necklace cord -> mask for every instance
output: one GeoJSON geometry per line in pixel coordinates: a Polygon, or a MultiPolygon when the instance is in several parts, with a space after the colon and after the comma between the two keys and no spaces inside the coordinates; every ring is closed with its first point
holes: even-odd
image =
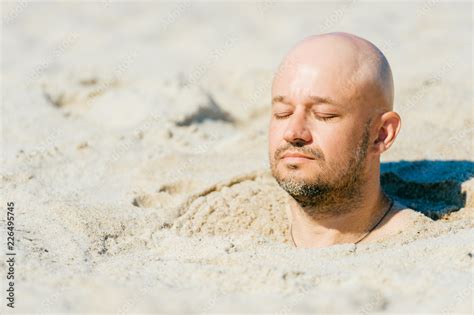
{"type": "MultiPolygon", "coordinates": [[[[357,244],[367,237],[383,220],[390,211],[391,211],[394,204],[394,200],[390,198],[390,203],[388,208],[383,215],[371,229],[362,237],[353,244],[357,244]]],[[[297,247],[296,243],[295,243],[292,231],[292,222],[290,225],[290,235],[294,246],[297,247]]]]}

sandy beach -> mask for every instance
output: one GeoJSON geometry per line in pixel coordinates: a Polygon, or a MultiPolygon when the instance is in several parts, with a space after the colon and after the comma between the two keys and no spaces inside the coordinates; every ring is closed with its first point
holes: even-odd
{"type": "Polygon", "coordinates": [[[416,2],[320,2],[291,4],[287,2],[172,2],[168,3],[94,2],[2,2],[1,153],[2,254],[7,252],[7,203],[14,202],[15,252],[15,309],[7,307],[7,255],[1,261],[2,303],[0,313],[274,313],[278,314],[371,313],[473,313],[474,263],[474,182],[472,70],[472,3],[416,2]],[[371,40],[384,52],[391,64],[395,82],[395,110],[402,116],[402,130],[394,146],[382,156],[382,183],[386,192],[399,203],[417,210],[414,226],[391,239],[372,244],[338,245],[321,249],[294,249],[288,241],[287,196],[270,175],[267,148],[271,80],[278,64],[290,47],[307,35],[344,30],[371,40]]]}

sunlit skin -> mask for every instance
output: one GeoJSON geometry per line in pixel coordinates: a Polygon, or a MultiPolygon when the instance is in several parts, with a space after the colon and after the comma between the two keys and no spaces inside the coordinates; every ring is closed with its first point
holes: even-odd
{"type": "MultiPolygon", "coordinates": [[[[340,183],[360,156],[360,165],[355,196],[336,194],[325,203],[314,206],[290,197],[289,219],[292,226],[294,240],[298,247],[316,248],[345,243],[353,243],[366,233],[388,208],[389,201],[382,191],[380,183],[380,155],[392,146],[401,128],[401,118],[393,109],[393,80],[389,64],[381,52],[371,43],[359,37],[345,33],[333,33],[306,38],[291,49],[282,62],[274,78],[272,86],[272,106],[269,130],[269,155],[274,175],[284,181],[290,179],[298,183],[319,181],[334,184],[340,183]],[[362,150],[366,136],[366,149],[362,150]]],[[[413,210],[393,208],[379,225],[361,243],[371,242],[383,238],[404,228],[411,222],[413,210]]]]}

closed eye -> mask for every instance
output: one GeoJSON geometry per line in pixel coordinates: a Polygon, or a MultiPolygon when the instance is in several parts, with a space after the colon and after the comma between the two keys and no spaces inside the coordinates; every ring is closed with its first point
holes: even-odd
{"type": "Polygon", "coordinates": [[[289,112],[284,112],[282,113],[276,113],[273,115],[275,118],[276,119],[283,119],[290,116],[292,114],[289,112]]]}
{"type": "Polygon", "coordinates": [[[318,120],[327,121],[338,117],[338,115],[334,114],[327,114],[319,113],[315,113],[315,115],[318,120]]]}

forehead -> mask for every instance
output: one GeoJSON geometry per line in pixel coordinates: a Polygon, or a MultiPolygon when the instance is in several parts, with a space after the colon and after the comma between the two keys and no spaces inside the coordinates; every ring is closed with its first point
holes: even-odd
{"type": "Polygon", "coordinates": [[[354,93],[353,74],[336,64],[319,65],[303,63],[280,69],[275,75],[272,86],[272,98],[279,96],[284,96],[287,101],[301,103],[310,101],[314,96],[333,100],[337,103],[344,104],[354,93]]]}
{"type": "Polygon", "coordinates": [[[280,103],[285,104],[301,104],[307,106],[317,105],[321,104],[325,104],[337,106],[342,108],[347,107],[343,104],[339,103],[333,99],[328,97],[322,97],[314,95],[310,95],[304,98],[303,98],[299,101],[295,101],[290,97],[283,95],[277,95],[272,97],[272,105],[280,103]]]}

